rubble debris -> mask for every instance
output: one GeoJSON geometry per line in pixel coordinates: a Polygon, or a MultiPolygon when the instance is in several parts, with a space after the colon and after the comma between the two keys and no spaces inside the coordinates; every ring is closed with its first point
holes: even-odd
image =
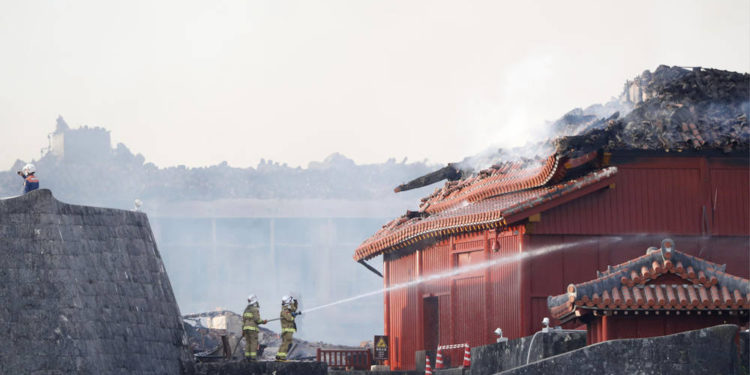
{"type": "Polygon", "coordinates": [[[667,67],[662,65],[653,73],[647,71],[626,85],[626,93],[632,99],[634,90],[643,93],[636,98],[635,108],[624,117],[601,122],[603,126],[593,128],[574,136],[562,137],[554,141],[558,153],[576,154],[599,148],[606,151],[623,150],[644,150],[670,152],[713,150],[724,152],[746,152],[750,143],[750,131],[747,118],[750,111],[750,75],[713,69],[696,68],[689,70],[678,67],[667,67]]]}

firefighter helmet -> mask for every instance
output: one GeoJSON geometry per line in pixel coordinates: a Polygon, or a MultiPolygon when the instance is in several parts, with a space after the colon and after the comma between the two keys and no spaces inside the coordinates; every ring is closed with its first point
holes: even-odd
{"type": "Polygon", "coordinates": [[[28,174],[35,173],[36,170],[34,165],[29,163],[24,166],[22,170],[24,174],[28,174]]]}
{"type": "Polygon", "coordinates": [[[248,303],[251,304],[258,304],[258,299],[256,295],[254,294],[250,294],[248,297],[248,303]]]}

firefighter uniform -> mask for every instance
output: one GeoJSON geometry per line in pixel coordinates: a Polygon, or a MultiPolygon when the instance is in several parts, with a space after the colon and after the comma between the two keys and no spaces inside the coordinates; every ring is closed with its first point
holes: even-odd
{"type": "Polygon", "coordinates": [[[293,335],[296,331],[295,312],[292,306],[284,305],[282,308],[280,315],[281,329],[281,334],[282,342],[278,350],[276,357],[277,360],[286,360],[288,351],[292,344],[293,335]]]}
{"type": "Polygon", "coordinates": [[[266,324],[265,320],[261,319],[259,312],[259,308],[257,303],[253,304],[251,303],[245,308],[243,315],[243,335],[245,339],[245,359],[255,360],[257,356],[259,327],[258,329],[258,324],[266,324]]]}

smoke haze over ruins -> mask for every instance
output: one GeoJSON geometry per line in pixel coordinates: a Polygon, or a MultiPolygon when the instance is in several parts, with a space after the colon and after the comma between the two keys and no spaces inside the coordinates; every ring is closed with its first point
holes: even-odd
{"type": "Polygon", "coordinates": [[[746,73],[750,64],[750,4],[746,1],[705,2],[687,1],[601,3],[597,2],[512,4],[499,2],[325,2],[251,2],[223,1],[212,5],[191,1],[135,1],[119,4],[85,1],[63,4],[52,2],[7,2],[0,6],[0,43],[10,58],[0,60],[5,79],[0,92],[0,126],[14,136],[0,148],[0,167],[9,168],[15,160],[38,158],[46,142],[50,121],[62,113],[74,127],[99,125],[111,130],[113,144],[122,143],[160,167],[217,165],[223,161],[234,167],[255,166],[263,158],[302,167],[337,150],[359,164],[381,163],[391,157],[442,163],[457,161],[499,141],[505,147],[522,144],[545,130],[544,123],[582,105],[607,102],[628,78],[660,64],[710,67],[746,73]]]}

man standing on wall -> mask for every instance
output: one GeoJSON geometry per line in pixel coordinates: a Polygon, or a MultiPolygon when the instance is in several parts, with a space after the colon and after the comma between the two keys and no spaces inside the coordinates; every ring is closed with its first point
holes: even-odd
{"type": "Polygon", "coordinates": [[[39,181],[35,175],[35,166],[32,164],[26,164],[21,170],[17,172],[18,175],[24,178],[24,194],[39,188],[39,181]]]}

